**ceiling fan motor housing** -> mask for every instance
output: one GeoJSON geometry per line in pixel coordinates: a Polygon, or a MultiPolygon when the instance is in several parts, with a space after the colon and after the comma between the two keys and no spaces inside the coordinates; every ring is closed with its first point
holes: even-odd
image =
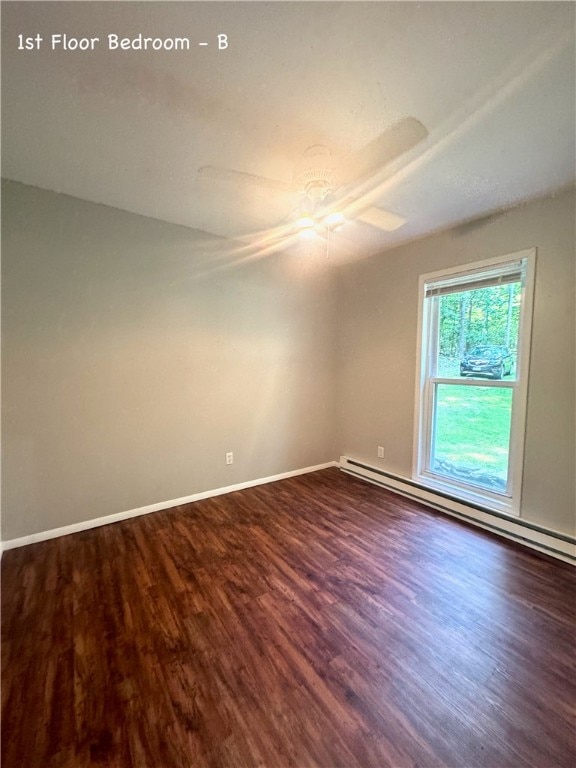
{"type": "Polygon", "coordinates": [[[336,174],[337,166],[336,159],[328,147],[321,145],[313,145],[305,150],[296,166],[294,177],[294,182],[298,190],[315,200],[322,200],[336,185],[336,174]]]}

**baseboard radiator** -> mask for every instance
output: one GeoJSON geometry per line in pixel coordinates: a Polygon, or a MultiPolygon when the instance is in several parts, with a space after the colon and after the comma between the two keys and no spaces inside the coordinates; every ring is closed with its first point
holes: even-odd
{"type": "Polygon", "coordinates": [[[561,533],[497,512],[493,512],[480,507],[467,504],[449,496],[434,492],[417,483],[348,457],[341,456],[339,466],[342,471],[412,499],[443,513],[450,515],[551,556],[576,565],[576,539],[561,533]]]}

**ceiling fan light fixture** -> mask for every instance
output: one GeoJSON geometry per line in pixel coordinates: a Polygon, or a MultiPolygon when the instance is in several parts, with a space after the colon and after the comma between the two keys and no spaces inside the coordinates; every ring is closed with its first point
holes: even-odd
{"type": "Polygon", "coordinates": [[[298,233],[305,237],[319,237],[329,242],[331,232],[351,220],[355,220],[386,232],[391,232],[405,224],[407,220],[397,214],[372,206],[365,208],[361,193],[373,176],[379,184],[381,169],[400,156],[412,149],[428,135],[425,127],[416,118],[406,117],[395,123],[361,149],[344,157],[337,156],[325,145],[310,145],[295,163],[292,183],[235,170],[213,166],[204,166],[198,169],[198,178],[238,183],[283,195],[290,195],[294,204],[280,229],[290,237],[298,233]],[[339,212],[340,208],[347,212],[346,218],[339,212]],[[345,196],[351,193],[356,195],[351,198],[345,196]]]}
{"type": "Polygon", "coordinates": [[[314,230],[316,223],[313,218],[307,216],[303,216],[296,221],[296,225],[301,232],[307,231],[314,230]]]}
{"type": "Polygon", "coordinates": [[[333,212],[326,216],[324,220],[324,224],[328,227],[333,230],[343,225],[345,221],[344,215],[340,212],[333,212]]]}

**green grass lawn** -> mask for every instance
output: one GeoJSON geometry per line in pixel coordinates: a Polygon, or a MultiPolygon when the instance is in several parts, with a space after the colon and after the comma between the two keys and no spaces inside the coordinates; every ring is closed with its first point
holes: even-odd
{"type": "Polygon", "coordinates": [[[480,484],[503,488],[506,484],[512,396],[512,390],[507,388],[495,388],[441,384],[438,388],[438,399],[436,413],[435,449],[433,465],[436,470],[441,466],[448,468],[453,467],[458,473],[485,479],[480,484]]]}

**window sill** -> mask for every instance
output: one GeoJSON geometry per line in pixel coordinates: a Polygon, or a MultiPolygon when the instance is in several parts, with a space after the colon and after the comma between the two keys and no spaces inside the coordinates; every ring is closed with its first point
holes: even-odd
{"type": "Polygon", "coordinates": [[[518,506],[514,499],[508,496],[498,494],[479,488],[472,488],[459,483],[446,480],[430,473],[423,472],[413,475],[413,481],[428,489],[439,493],[455,501],[470,504],[485,510],[498,512],[516,518],[520,516],[518,506]]]}

